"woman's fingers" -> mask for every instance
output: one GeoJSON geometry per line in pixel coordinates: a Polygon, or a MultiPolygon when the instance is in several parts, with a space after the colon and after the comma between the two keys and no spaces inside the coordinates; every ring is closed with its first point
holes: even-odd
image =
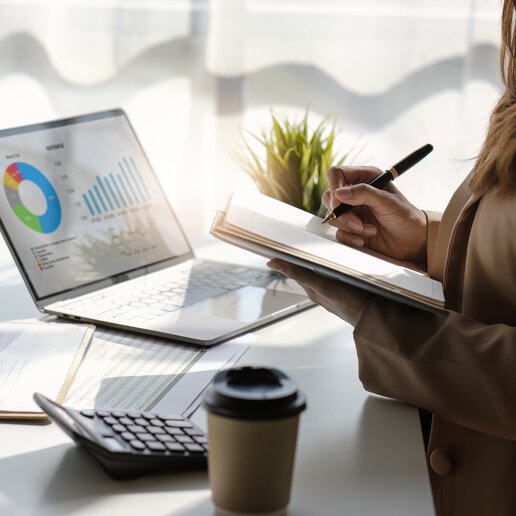
{"type": "Polygon", "coordinates": [[[327,310],[353,325],[355,325],[363,308],[364,304],[370,296],[370,294],[336,280],[325,277],[312,271],[283,261],[278,259],[274,259],[266,263],[269,267],[282,273],[297,282],[303,288],[310,299],[314,302],[321,305],[327,310]]]}
{"type": "MultiPolygon", "coordinates": [[[[337,228],[337,239],[342,243],[358,247],[362,247],[364,243],[363,237],[371,237],[377,235],[377,228],[371,224],[365,224],[359,216],[351,211],[344,214],[336,220],[330,222],[330,224],[337,228]]],[[[322,201],[328,210],[329,208],[329,203],[330,193],[328,189],[322,196],[322,201]]]]}
{"type": "Polygon", "coordinates": [[[358,235],[369,237],[376,235],[377,229],[374,225],[365,223],[358,214],[352,211],[349,211],[329,223],[341,231],[342,231],[358,235]]]}
{"type": "Polygon", "coordinates": [[[351,166],[332,166],[327,172],[327,178],[331,190],[335,190],[336,188],[351,184],[364,183],[368,183],[382,173],[380,169],[373,167],[359,166],[361,167],[351,166]]]}
{"type": "Polygon", "coordinates": [[[398,200],[394,198],[391,192],[373,187],[367,184],[360,184],[342,187],[335,190],[334,195],[335,198],[338,203],[344,203],[356,206],[360,206],[365,205],[374,209],[385,207],[392,207],[393,203],[398,204],[398,200]]]}
{"type": "Polygon", "coordinates": [[[279,272],[301,284],[309,278],[313,281],[314,277],[318,277],[312,272],[307,269],[284,261],[276,258],[269,261],[266,265],[270,268],[279,272]]]}
{"type": "Polygon", "coordinates": [[[340,188],[350,185],[361,183],[368,183],[382,173],[380,169],[373,167],[348,167],[332,166],[327,172],[327,176],[329,187],[329,192],[326,199],[323,202],[327,209],[332,210],[342,202],[335,198],[335,191],[340,188]]]}

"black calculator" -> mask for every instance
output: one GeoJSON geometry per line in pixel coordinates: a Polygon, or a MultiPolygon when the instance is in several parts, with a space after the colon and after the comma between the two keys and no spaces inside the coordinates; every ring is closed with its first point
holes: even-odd
{"type": "Polygon", "coordinates": [[[149,473],[168,472],[180,470],[206,468],[208,445],[206,434],[190,421],[181,416],[161,414],[135,410],[72,409],[58,404],[39,393],[34,393],[34,399],[41,409],[79,445],[93,456],[112,477],[119,479],[129,479],[149,473]]]}

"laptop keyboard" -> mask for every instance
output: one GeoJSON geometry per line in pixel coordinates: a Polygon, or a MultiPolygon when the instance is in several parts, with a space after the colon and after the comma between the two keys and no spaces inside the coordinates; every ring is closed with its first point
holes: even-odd
{"type": "Polygon", "coordinates": [[[127,283],[60,304],[66,311],[84,316],[108,318],[131,323],[142,323],[173,312],[182,307],[188,306],[200,301],[223,294],[241,287],[251,285],[267,285],[274,277],[273,272],[241,266],[199,261],[192,261],[132,280],[127,283]]]}

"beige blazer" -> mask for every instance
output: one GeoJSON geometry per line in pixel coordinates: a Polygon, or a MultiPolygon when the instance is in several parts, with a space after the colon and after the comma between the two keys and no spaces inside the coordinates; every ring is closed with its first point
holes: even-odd
{"type": "Polygon", "coordinates": [[[359,376],[368,391],[404,401],[434,413],[428,452],[428,461],[437,515],[465,516],[516,516],[516,195],[502,201],[491,193],[479,199],[472,196],[465,182],[454,195],[441,219],[437,214],[428,213],[428,270],[431,276],[443,282],[449,315],[436,315],[373,296],[364,307],[354,333],[359,361],[359,376]]]}

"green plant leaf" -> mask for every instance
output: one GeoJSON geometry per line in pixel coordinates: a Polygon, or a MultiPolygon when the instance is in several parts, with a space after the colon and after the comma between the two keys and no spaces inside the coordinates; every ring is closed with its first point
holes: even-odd
{"type": "Polygon", "coordinates": [[[325,117],[314,130],[310,130],[308,109],[299,121],[292,120],[287,117],[279,118],[271,111],[271,126],[267,129],[263,128],[259,136],[246,132],[258,142],[263,151],[263,155],[254,150],[243,135],[243,150],[238,157],[243,169],[263,193],[315,214],[319,212],[321,205],[321,196],[328,187],[326,172],[332,164],[342,165],[347,158],[348,154],[335,158],[333,151],[335,139],[335,123],[330,123],[329,118],[325,117]]]}

